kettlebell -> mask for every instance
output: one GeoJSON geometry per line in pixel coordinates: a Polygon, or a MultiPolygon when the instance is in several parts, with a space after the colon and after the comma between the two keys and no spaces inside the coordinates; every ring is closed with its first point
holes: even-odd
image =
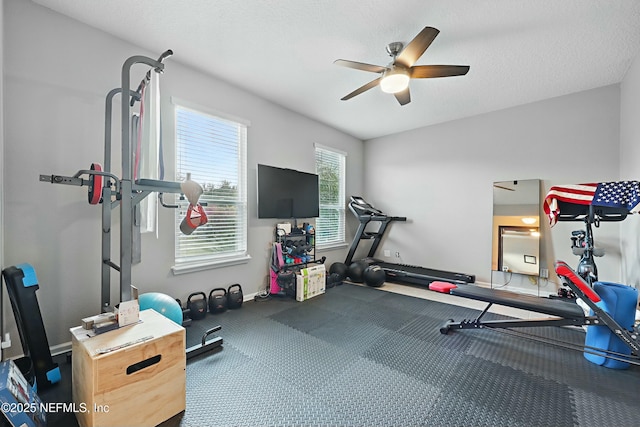
{"type": "Polygon", "coordinates": [[[227,310],[227,291],[223,288],[216,288],[210,291],[208,302],[209,306],[209,312],[213,314],[217,313],[221,313],[227,310]]]}
{"type": "Polygon", "coordinates": [[[190,311],[188,308],[184,308],[181,300],[176,298],[176,300],[180,306],[181,310],[182,310],[183,316],[182,327],[186,327],[191,325],[192,320],[190,317],[190,311]]]}
{"type": "Polygon", "coordinates": [[[229,309],[236,309],[241,307],[243,302],[243,294],[241,286],[239,284],[235,284],[228,287],[227,292],[227,305],[229,309]]]}
{"type": "Polygon", "coordinates": [[[194,320],[199,320],[203,319],[206,315],[207,311],[207,295],[203,292],[196,292],[191,294],[190,294],[187,300],[187,306],[190,311],[190,317],[194,320]],[[191,298],[202,295],[202,298],[198,299],[193,299],[191,298]]]}

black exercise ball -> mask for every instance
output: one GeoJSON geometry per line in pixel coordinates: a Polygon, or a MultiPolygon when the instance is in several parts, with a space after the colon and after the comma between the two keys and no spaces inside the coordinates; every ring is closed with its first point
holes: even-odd
{"type": "Polygon", "coordinates": [[[339,273],[330,273],[332,274],[327,274],[325,278],[325,285],[327,289],[330,289],[337,285],[338,283],[342,284],[342,279],[340,279],[340,275],[337,274],[339,273]]]}
{"type": "Polygon", "coordinates": [[[347,265],[341,262],[336,262],[331,265],[331,266],[329,270],[329,274],[337,274],[340,276],[340,280],[344,280],[348,275],[349,269],[347,265]]]}
{"type": "Polygon", "coordinates": [[[343,280],[343,278],[337,273],[330,273],[330,274],[326,276],[326,288],[332,288],[335,286],[341,285],[343,280]]]}
{"type": "Polygon", "coordinates": [[[369,286],[374,287],[379,287],[383,285],[385,281],[386,277],[385,271],[381,267],[377,265],[371,265],[364,270],[363,277],[364,283],[369,286]]]}
{"type": "Polygon", "coordinates": [[[349,267],[348,270],[348,277],[354,282],[358,283],[362,283],[363,279],[364,270],[368,267],[364,260],[354,261],[349,267]]]}

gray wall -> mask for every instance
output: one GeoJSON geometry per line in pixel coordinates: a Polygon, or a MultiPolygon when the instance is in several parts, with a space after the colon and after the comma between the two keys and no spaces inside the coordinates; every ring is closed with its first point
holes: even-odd
{"type": "MultiPolygon", "coordinates": [[[[100,208],[87,203],[86,188],[39,183],[39,174],[71,175],[95,162],[103,162],[104,104],[107,91],[120,86],[120,73],[123,62],[132,55],[145,55],[155,58],[162,52],[149,52],[29,2],[6,0],[3,24],[5,35],[5,90],[3,104],[5,117],[4,184],[4,242],[6,249],[4,266],[27,262],[35,267],[41,287],[38,296],[50,343],[54,346],[70,341],[69,328],[78,324],[81,318],[100,311],[100,208]]],[[[249,212],[248,251],[252,259],[246,264],[176,276],[171,273],[174,249],[174,211],[165,209],[160,210],[160,239],[143,234],[142,263],[133,267],[133,282],[142,292],[157,291],[185,300],[189,293],[240,282],[246,295],[265,287],[274,220],[257,220],[255,177],[257,163],[261,163],[313,172],[315,168],[314,142],[347,151],[347,193],[362,193],[362,141],[280,107],[198,71],[180,64],[180,51],[166,62],[166,68],[161,80],[164,112],[163,130],[168,177],[174,175],[173,146],[174,142],[173,115],[169,98],[173,96],[252,122],[248,132],[248,187],[249,212]]],[[[114,122],[114,173],[120,174],[119,124],[114,122]]],[[[344,259],[346,248],[318,253],[328,257],[328,263],[344,259]]],[[[141,65],[134,67],[132,80],[136,86],[148,69],[141,65]]],[[[6,355],[21,354],[18,335],[12,327],[13,346],[6,355]]],[[[117,225],[113,232],[114,260],[119,263],[117,225]]],[[[9,305],[4,305],[7,323],[14,322],[9,305]]],[[[112,302],[117,300],[118,282],[115,274],[112,302]]],[[[115,116],[119,118],[119,104],[116,100],[115,116]]]]}
{"type": "MultiPolygon", "coordinates": [[[[475,274],[479,282],[491,283],[492,182],[497,181],[538,178],[543,180],[544,195],[551,185],[617,180],[619,172],[619,85],[614,85],[393,135],[365,142],[365,192],[371,203],[390,214],[408,216],[410,222],[394,224],[381,248],[401,252],[402,262],[439,269],[475,274]]],[[[579,223],[562,223],[551,229],[543,227],[541,233],[553,242],[546,248],[548,260],[563,259],[573,265],[578,260],[570,251],[570,230],[581,228],[579,223]]],[[[599,246],[612,246],[615,252],[598,262],[603,276],[613,281],[620,280],[620,259],[618,247],[618,225],[608,225],[596,230],[599,246]]],[[[513,277],[511,285],[531,286],[530,279],[513,277]]],[[[504,284],[506,277],[493,273],[494,284],[504,284]]],[[[550,290],[556,292],[553,284],[544,284],[550,290]]]]}
{"type": "MultiPolygon", "coordinates": [[[[621,179],[630,180],[640,180],[640,139],[640,98],[640,55],[636,59],[627,73],[621,85],[620,152],[620,173],[621,179]]],[[[621,248],[623,255],[623,271],[624,283],[640,288],[640,220],[635,216],[625,221],[622,225],[621,248]]]]}

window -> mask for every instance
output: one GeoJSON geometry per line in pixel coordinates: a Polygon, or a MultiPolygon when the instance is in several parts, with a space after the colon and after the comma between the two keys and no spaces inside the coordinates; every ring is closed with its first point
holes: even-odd
{"type": "Polygon", "coordinates": [[[319,176],[320,198],[320,215],[316,222],[316,243],[319,248],[340,245],[345,243],[345,166],[346,154],[317,144],[315,149],[316,163],[316,172],[319,176]]]}
{"type": "Polygon", "coordinates": [[[180,200],[176,212],[175,265],[173,269],[175,274],[206,268],[215,265],[227,265],[247,260],[247,223],[246,146],[247,124],[202,112],[194,109],[185,107],[181,103],[176,106],[176,181],[183,182],[189,173],[192,180],[200,184],[204,191],[200,199],[208,219],[207,223],[199,227],[190,235],[181,234],[180,224],[186,213],[189,202],[180,200]]]}

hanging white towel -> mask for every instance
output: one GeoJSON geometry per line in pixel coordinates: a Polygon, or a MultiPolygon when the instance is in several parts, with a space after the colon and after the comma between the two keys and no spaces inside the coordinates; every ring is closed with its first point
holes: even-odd
{"type": "MultiPolygon", "coordinates": [[[[138,178],[152,179],[157,180],[162,179],[160,168],[161,149],[160,114],[160,97],[159,76],[155,73],[151,73],[151,79],[147,84],[140,104],[142,119],[142,123],[140,139],[140,153],[138,178]]],[[[141,213],[141,232],[156,232],[156,236],[158,235],[157,228],[158,202],[157,195],[154,193],[147,197],[140,203],[141,213]]]]}

